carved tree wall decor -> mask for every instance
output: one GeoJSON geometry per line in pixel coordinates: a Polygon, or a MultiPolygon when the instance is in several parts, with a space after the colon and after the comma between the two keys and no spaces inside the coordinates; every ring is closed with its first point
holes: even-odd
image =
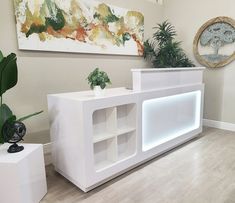
{"type": "Polygon", "coordinates": [[[227,17],[217,17],[208,21],[203,25],[201,27],[198,31],[194,39],[193,46],[193,51],[195,56],[199,63],[208,67],[216,68],[225,66],[231,62],[235,59],[235,20],[231,18],[227,17]]]}

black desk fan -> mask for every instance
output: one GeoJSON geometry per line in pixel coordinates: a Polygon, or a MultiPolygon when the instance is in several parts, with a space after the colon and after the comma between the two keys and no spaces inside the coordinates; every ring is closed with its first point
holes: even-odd
{"type": "Polygon", "coordinates": [[[10,153],[16,153],[21,151],[25,148],[22,146],[17,145],[17,143],[21,141],[25,135],[26,133],[26,129],[25,125],[21,122],[17,121],[9,122],[11,121],[6,121],[3,126],[2,131],[3,136],[4,140],[5,141],[12,144],[8,149],[7,151],[10,153]]]}

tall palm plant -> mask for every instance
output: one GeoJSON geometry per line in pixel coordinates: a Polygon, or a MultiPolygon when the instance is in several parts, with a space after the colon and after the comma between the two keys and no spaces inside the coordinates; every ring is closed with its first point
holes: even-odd
{"type": "Polygon", "coordinates": [[[157,68],[178,67],[193,67],[195,66],[192,61],[188,58],[181,47],[180,48],[181,43],[176,41],[174,39],[177,34],[176,33],[174,26],[171,25],[168,21],[164,21],[162,24],[158,24],[157,27],[152,28],[157,30],[154,34],[152,38],[144,42],[144,58],[147,60],[151,61],[154,67],[157,68]]]}

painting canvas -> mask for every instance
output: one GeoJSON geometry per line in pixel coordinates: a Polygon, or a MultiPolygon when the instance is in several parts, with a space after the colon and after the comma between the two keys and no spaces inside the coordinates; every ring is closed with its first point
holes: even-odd
{"type": "Polygon", "coordinates": [[[58,51],[65,52],[93,53],[106,54],[137,55],[143,55],[144,16],[139,12],[108,5],[97,1],[83,0],[14,0],[15,4],[15,10],[17,25],[17,29],[19,49],[26,50],[58,51]]]}

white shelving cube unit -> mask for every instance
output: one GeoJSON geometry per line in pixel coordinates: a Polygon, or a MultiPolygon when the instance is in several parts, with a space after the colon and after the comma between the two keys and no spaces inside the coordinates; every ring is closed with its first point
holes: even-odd
{"type": "Polygon", "coordinates": [[[67,93],[48,96],[48,105],[50,118],[52,147],[52,159],[56,170],[84,191],[87,191],[102,183],[102,181],[118,173],[119,171],[131,166],[134,159],[134,155],[137,150],[137,124],[138,120],[137,111],[137,104],[138,100],[137,95],[130,90],[123,88],[116,88],[114,89],[107,89],[105,97],[94,97],[92,91],[73,93],[67,93]],[[132,144],[129,143],[132,139],[132,144]]]}
{"type": "Polygon", "coordinates": [[[94,153],[94,158],[96,171],[101,170],[117,162],[127,158],[133,155],[136,150],[136,135],[135,131],[136,127],[136,117],[135,104],[126,104],[122,105],[103,109],[95,110],[92,117],[93,125],[93,131],[94,153]],[[130,148],[123,149],[125,146],[130,148]],[[130,145],[130,139],[132,143],[130,145]]]}

